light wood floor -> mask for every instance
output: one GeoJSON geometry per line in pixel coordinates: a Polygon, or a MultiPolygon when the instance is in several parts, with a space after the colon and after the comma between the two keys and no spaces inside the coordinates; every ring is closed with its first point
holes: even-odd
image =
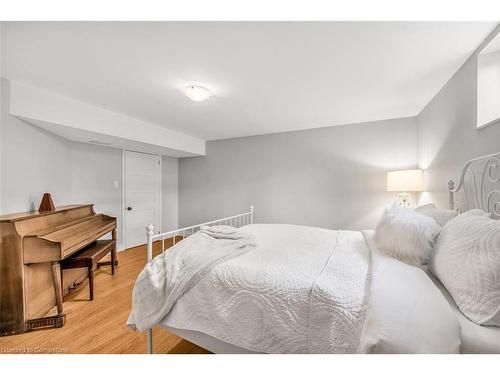
{"type": "MultiPolygon", "coordinates": [[[[86,353],[90,354],[111,353],[146,353],[146,334],[131,331],[125,324],[130,312],[131,302],[131,293],[136,277],[146,262],[146,252],[144,247],[137,247],[118,253],[119,264],[113,277],[108,267],[103,267],[95,272],[94,287],[94,301],[88,301],[88,285],[87,281],[65,298],[64,304],[67,320],[63,328],[39,330],[19,335],[0,337],[0,353],[86,353]]],[[[174,354],[191,353],[201,354],[207,351],[160,328],[154,328],[154,353],[170,353],[174,354]]]]}

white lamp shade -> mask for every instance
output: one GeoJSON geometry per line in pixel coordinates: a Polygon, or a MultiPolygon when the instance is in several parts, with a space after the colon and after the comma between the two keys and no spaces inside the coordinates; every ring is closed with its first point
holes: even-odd
{"type": "Polygon", "coordinates": [[[424,190],[423,181],[423,172],[420,168],[415,170],[408,170],[392,171],[387,173],[387,191],[392,192],[420,192],[424,190]]]}

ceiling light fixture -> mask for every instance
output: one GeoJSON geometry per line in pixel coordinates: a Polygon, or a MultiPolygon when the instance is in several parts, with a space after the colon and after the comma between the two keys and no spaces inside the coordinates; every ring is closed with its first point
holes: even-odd
{"type": "Polygon", "coordinates": [[[194,85],[188,85],[184,90],[184,94],[191,100],[199,102],[207,100],[208,98],[212,96],[211,92],[207,89],[203,87],[194,85]]]}

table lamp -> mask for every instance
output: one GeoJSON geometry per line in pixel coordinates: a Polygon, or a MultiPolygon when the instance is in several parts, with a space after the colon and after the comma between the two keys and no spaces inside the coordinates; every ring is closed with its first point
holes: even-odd
{"type": "Polygon", "coordinates": [[[408,208],[412,206],[411,192],[423,192],[423,172],[420,168],[414,170],[404,170],[392,171],[387,173],[387,192],[398,192],[398,205],[405,208],[408,208]]]}

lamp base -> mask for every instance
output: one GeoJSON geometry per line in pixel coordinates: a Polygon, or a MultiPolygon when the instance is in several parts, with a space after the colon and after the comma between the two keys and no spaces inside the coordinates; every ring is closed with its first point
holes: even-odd
{"type": "Polygon", "coordinates": [[[411,208],[412,206],[412,198],[411,193],[399,193],[398,196],[398,201],[397,201],[399,206],[405,208],[411,208]]]}

